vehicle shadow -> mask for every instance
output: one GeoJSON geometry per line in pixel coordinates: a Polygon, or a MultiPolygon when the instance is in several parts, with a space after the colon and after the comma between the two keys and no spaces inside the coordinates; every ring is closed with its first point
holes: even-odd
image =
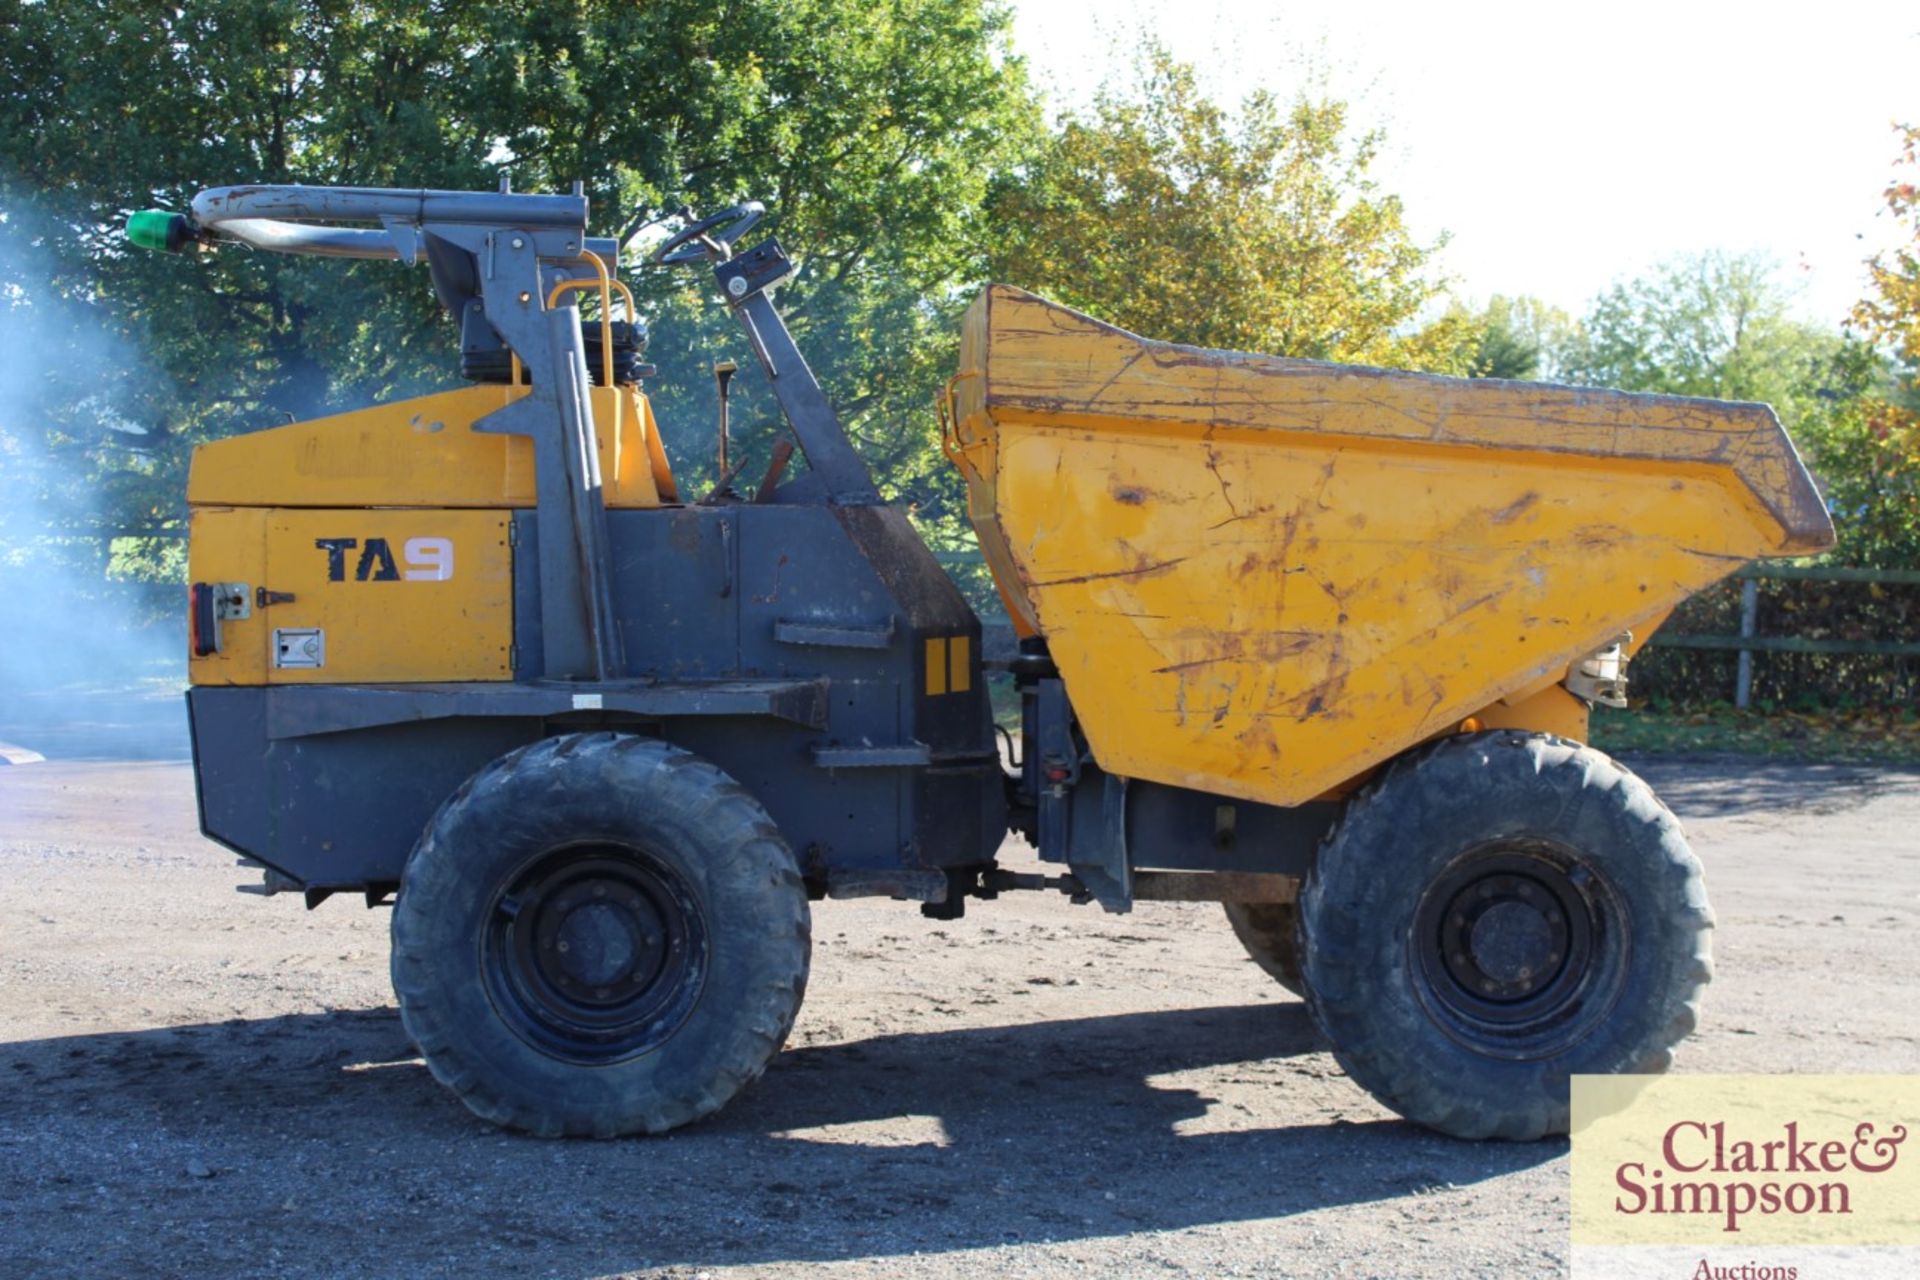
{"type": "MultiPolygon", "coordinates": [[[[13,1163],[4,1199],[41,1222],[75,1204],[75,1187],[110,1197],[128,1250],[161,1249],[184,1272],[242,1269],[277,1240],[276,1275],[326,1274],[346,1264],[340,1254],[288,1248],[289,1214],[315,1233],[353,1232],[380,1221],[380,1269],[392,1274],[619,1273],[664,1266],[810,1262],[1120,1235],[1283,1216],[1476,1182],[1554,1160],[1566,1144],[1463,1144],[1384,1118],[1343,1082],[1335,1096],[1365,1119],[1300,1122],[1288,1082],[1313,1090],[1331,1069],[1302,1004],[1275,1002],[892,1034],[788,1048],[761,1081],[718,1116],[664,1138],[550,1143],[499,1131],[469,1116],[416,1060],[393,1009],[345,1011],[0,1044],[0,1128],[13,1163]]],[[[116,1256],[85,1219],[95,1274],[140,1260],[116,1256]]],[[[12,1275],[47,1270],[41,1266],[0,1244],[0,1268],[12,1275]]]]}
{"type": "Polygon", "coordinates": [[[1622,758],[1683,820],[1743,816],[1758,820],[1783,812],[1823,815],[1849,811],[1888,792],[1920,786],[1920,770],[1901,766],[1769,760],[1740,757],[1645,755],[1628,754],[1622,758]]]}

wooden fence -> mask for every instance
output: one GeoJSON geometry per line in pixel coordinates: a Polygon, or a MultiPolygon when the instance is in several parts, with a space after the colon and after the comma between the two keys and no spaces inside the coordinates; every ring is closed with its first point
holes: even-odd
{"type": "Polygon", "coordinates": [[[1800,581],[1920,586],[1920,570],[1755,564],[1747,566],[1733,576],[1741,582],[1740,632],[1736,635],[1656,633],[1649,643],[1651,647],[1730,651],[1736,652],[1735,707],[1747,708],[1751,701],[1754,654],[1769,652],[1834,655],[1908,657],[1920,656],[1920,641],[1905,639],[1850,640],[1793,636],[1762,636],[1757,634],[1758,592],[1760,581],[1800,581]]]}

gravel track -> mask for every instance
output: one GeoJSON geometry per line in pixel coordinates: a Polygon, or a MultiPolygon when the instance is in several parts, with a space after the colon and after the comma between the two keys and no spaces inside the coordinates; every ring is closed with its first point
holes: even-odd
{"type": "MultiPolygon", "coordinates": [[[[1451,1142],[1395,1120],[1340,1075],[1300,1005],[1245,959],[1216,905],[1146,904],[1119,918],[1034,893],[975,904],[959,922],[924,922],[908,904],[816,903],[813,978],[792,1039],[761,1082],[717,1117],[662,1139],[548,1142],[498,1131],[471,1117],[414,1060],[386,985],[387,915],[339,898],[308,914],[294,897],[243,898],[230,856],[197,835],[190,772],[162,735],[135,761],[97,750],[0,771],[0,1073],[0,1276],[840,1276],[1550,1276],[1566,1268],[1566,1145],[1451,1142]]],[[[1719,915],[1715,981],[1681,1071],[1920,1071],[1920,1012],[1911,999],[1920,898],[1920,772],[1706,760],[1637,762],[1690,829],[1719,915]]]]}

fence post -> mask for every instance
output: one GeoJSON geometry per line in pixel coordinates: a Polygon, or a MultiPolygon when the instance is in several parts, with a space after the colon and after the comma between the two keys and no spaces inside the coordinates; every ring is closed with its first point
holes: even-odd
{"type": "MultiPolygon", "coordinates": [[[[1749,577],[1742,582],[1740,634],[1742,639],[1751,639],[1755,634],[1757,619],[1757,578],[1749,577]]],[[[1746,709],[1750,705],[1753,664],[1753,650],[1741,647],[1737,656],[1735,708],[1746,709]]]]}

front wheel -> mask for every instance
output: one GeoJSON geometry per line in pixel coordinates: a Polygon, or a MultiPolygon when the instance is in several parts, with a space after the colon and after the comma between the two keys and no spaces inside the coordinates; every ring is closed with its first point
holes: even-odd
{"type": "Polygon", "coordinates": [[[1418,1123],[1458,1137],[1530,1139],[1568,1131],[1570,1075],[1665,1071],[1677,1043],[1693,1030],[1698,995],[1710,978],[1710,913],[1699,866],[1676,820],[1641,780],[1597,750],[1542,735],[1498,732],[1451,738],[1404,759],[1354,800],[1318,855],[1301,898],[1303,969],[1310,1007],[1349,1075],[1383,1102],[1418,1123]]]}
{"type": "Polygon", "coordinates": [[[724,773],[685,751],[632,734],[596,733],[545,739],[482,768],[437,814],[408,860],[392,922],[392,973],[403,1021],[432,1073],[489,1121],[544,1135],[606,1136],[668,1130],[714,1111],[761,1072],[787,1036],[804,991],[809,955],[809,907],[793,855],[761,805],[724,773]]]}

